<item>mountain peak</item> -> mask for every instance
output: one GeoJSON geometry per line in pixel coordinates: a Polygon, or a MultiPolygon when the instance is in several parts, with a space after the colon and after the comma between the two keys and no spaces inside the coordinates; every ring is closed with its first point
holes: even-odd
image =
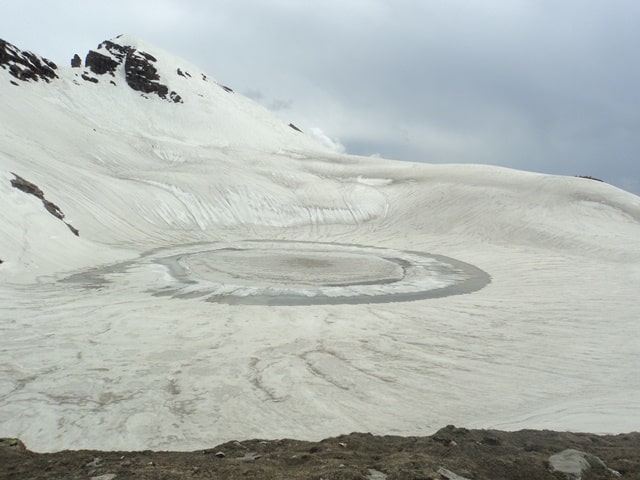
{"type": "Polygon", "coordinates": [[[134,130],[141,136],[172,138],[196,144],[237,145],[263,150],[302,149],[324,149],[312,138],[301,134],[263,107],[210,77],[197,67],[181,58],[130,35],[121,35],[111,39],[103,41],[83,56],[75,54],[69,64],[58,67],[52,62],[30,52],[26,52],[5,41],[0,41],[0,80],[16,86],[46,82],[46,88],[25,88],[11,99],[18,112],[26,95],[44,108],[47,101],[56,106],[56,115],[60,114],[60,106],[69,115],[103,128],[108,125],[113,131],[129,133],[134,130]]]}
{"type": "Polygon", "coordinates": [[[130,47],[139,50],[151,52],[159,52],[161,49],[152,44],[133,35],[127,34],[121,34],[109,40],[112,43],[120,45],[124,47],[130,47]]]}
{"type": "MultiPolygon", "coordinates": [[[[85,59],[85,66],[94,74],[99,76],[108,75],[115,77],[118,70],[124,70],[124,76],[129,87],[144,94],[154,94],[164,99],[179,103],[183,102],[182,97],[162,82],[155,64],[158,60],[155,56],[142,49],[144,43],[134,37],[127,35],[121,35],[112,40],[106,40],[99,44],[97,49],[89,51],[85,59]]],[[[97,83],[98,77],[85,74],[81,78],[97,83]]],[[[72,65],[76,64],[78,69],[81,65],[74,56],[72,65]]]]}

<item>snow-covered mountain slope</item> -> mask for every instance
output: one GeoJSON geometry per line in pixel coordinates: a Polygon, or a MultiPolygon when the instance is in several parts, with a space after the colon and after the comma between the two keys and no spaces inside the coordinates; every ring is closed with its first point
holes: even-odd
{"type": "Polygon", "coordinates": [[[0,332],[0,435],[21,436],[31,448],[42,450],[66,447],[192,449],[237,437],[319,437],[354,430],[424,435],[448,423],[502,428],[545,427],[613,432],[640,429],[640,305],[640,197],[588,179],[549,176],[489,166],[416,164],[336,154],[183,60],[129,36],[119,36],[64,67],[0,41],[0,332]]]}

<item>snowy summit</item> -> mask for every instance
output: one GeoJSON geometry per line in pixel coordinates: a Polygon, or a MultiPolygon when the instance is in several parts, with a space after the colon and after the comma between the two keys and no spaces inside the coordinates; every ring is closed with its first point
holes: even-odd
{"type": "Polygon", "coordinates": [[[131,36],[118,36],[64,66],[0,40],[0,205],[0,324],[2,340],[0,379],[0,435],[20,437],[35,451],[69,448],[190,450],[232,439],[290,437],[313,439],[354,431],[426,436],[447,424],[508,429],[539,428],[615,433],[640,429],[640,305],[640,198],[601,182],[475,165],[430,165],[340,154],[185,61],[131,36]]]}

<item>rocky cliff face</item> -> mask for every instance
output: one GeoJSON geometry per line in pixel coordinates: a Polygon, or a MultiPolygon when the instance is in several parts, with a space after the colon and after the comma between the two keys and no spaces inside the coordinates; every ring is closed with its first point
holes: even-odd
{"type": "Polygon", "coordinates": [[[156,67],[154,65],[158,60],[150,54],[130,46],[121,45],[110,41],[104,41],[98,47],[97,51],[92,50],[86,55],[85,66],[96,75],[109,75],[115,78],[115,73],[120,66],[124,69],[126,81],[129,87],[145,94],[154,94],[163,99],[172,101],[176,103],[182,103],[182,98],[174,90],[169,90],[168,86],[162,83],[156,67]]]}
{"type": "MultiPolygon", "coordinates": [[[[21,51],[20,49],[4,40],[0,39],[0,67],[8,72],[16,79],[22,81],[38,81],[42,80],[48,83],[52,80],[58,78],[55,71],[57,67],[55,63],[47,59],[28,51],[21,51]]],[[[14,85],[19,85],[16,81],[10,81],[14,85]]]]}
{"type": "MultiPolygon", "coordinates": [[[[162,80],[155,65],[157,59],[152,55],[132,46],[122,45],[108,40],[101,43],[96,50],[89,51],[85,58],[84,69],[78,76],[87,82],[98,83],[103,79],[114,85],[118,84],[115,80],[118,69],[122,69],[128,86],[144,95],[151,94],[156,95],[162,99],[176,103],[183,103],[182,97],[176,92],[170,89],[162,80]]],[[[18,81],[44,81],[48,83],[58,78],[56,71],[58,67],[54,62],[28,51],[24,51],[4,40],[0,39],[0,67],[10,73],[16,80],[10,80],[12,84],[18,86],[18,81]]],[[[77,69],[82,68],[82,58],[76,54],[71,61],[72,68],[77,69]]]]}

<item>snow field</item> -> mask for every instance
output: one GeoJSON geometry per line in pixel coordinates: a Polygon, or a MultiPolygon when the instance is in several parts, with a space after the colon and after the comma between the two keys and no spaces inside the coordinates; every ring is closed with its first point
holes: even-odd
{"type": "MultiPolygon", "coordinates": [[[[640,429],[640,305],[640,198],[607,185],[583,179],[555,177],[487,166],[411,164],[331,153],[237,93],[230,93],[186,63],[147,46],[158,59],[162,76],[184,99],[184,105],[144,98],[123,86],[123,77],[90,85],[63,68],[55,85],[29,84],[0,89],[0,195],[3,207],[0,243],[0,435],[20,437],[33,451],[70,448],[192,450],[234,439],[290,437],[316,439],[351,431],[412,435],[427,435],[447,424],[475,427],[564,429],[614,433],[640,429]],[[175,255],[196,255],[204,244],[235,248],[265,240],[277,245],[290,257],[324,260],[300,246],[307,242],[446,256],[477,267],[491,276],[491,283],[473,293],[407,302],[290,306],[238,305],[208,302],[195,286],[184,286],[165,264],[150,261],[168,251],[175,255]],[[39,186],[81,233],[75,238],[63,223],[47,213],[37,199],[11,187],[12,171],[39,186]],[[191,79],[174,75],[177,68],[191,72],[191,79]]],[[[252,269],[249,258],[225,258],[228,275],[240,275],[250,287],[270,287],[268,264],[284,257],[262,256],[263,268],[252,269]]],[[[338,254],[324,279],[368,279],[372,274],[366,263],[346,262],[341,271],[338,254]]],[[[298,265],[285,280],[318,291],[321,278],[298,265]]],[[[204,280],[222,265],[203,258],[183,264],[204,280]]],[[[390,265],[372,262],[383,271],[390,265]]],[[[364,290],[387,288],[381,283],[364,290]]]]}

